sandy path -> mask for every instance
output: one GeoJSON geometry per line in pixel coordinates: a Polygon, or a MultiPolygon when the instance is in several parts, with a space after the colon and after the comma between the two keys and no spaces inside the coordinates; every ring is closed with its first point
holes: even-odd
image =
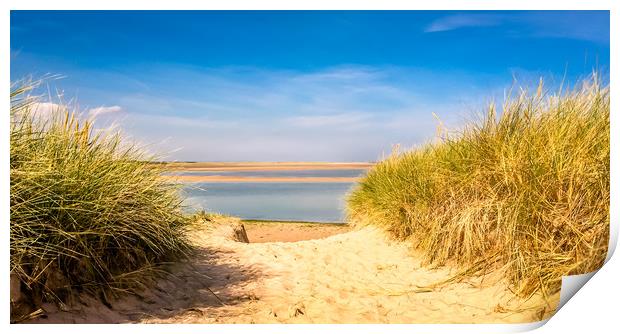
{"type": "Polygon", "coordinates": [[[538,296],[526,301],[516,298],[501,284],[487,278],[484,284],[456,283],[431,291],[418,288],[450,277],[451,273],[447,268],[433,270],[424,266],[403,244],[390,241],[382,232],[370,227],[317,240],[246,244],[233,241],[222,233],[204,232],[195,234],[195,242],[201,249],[191,264],[179,264],[172,269],[177,277],[159,281],[156,288],[139,297],[127,297],[113,303],[113,309],[108,309],[93,300],[71,312],[56,312],[49,305],[49,317],[34,322],[116,322],[177,323],[451,323],[532,322],[550,316],[557,303],[557,295],[548,307],[538,296]]]}

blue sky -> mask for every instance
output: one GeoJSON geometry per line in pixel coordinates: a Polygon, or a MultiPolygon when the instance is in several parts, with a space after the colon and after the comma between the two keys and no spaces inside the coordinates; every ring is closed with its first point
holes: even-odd
{"type": "Polygon", "coordinates": [[[433,112],[447,125],[455,128],[492,99],[500,99],[516,78],[518,85],[532,86],[542,75],[552,88],[564,79],[573,81],[588,75],[595,67],[606,73],[609,67],[609,15],[608,11],[558,12],[486,11],[392,11],[224,12],[114,12],[11,11],[11,81],[29,75],[59,74],[64,77],[48,83],[52,89],[62,91],[64,99],[75,99],[84,115],[95,115],[99,125],[115,124],[135,140],[169,160],[260,161],[357,161],[378,159],[396,143],[408,148],[432,139],[437,125],[433,112]]]}

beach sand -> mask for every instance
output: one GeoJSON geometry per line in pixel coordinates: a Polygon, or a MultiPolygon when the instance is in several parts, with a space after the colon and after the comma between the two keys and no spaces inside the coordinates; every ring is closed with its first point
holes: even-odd
{"type": "Polygon", "coordinates": [[[464,282],[452,283],[432,290],[424,287],[451,277],[457,271],[451,267],[433,268],[424,265],[420,257],[403,243],[394,241],[378,229],[368,227],[350,231],[336,230],[330,225],[284,227],[276,225],[249,223],[245,224],[250,240],[273,241],[296,229],[297,237],[283,240],[290,241],[301,238],[302,231],[313,233],[320,229],[330,229],[325,238],[292,242],[242,243],[234,240],[231,225],[227,223],[211,227],[202,227],[191,234],[198,251],[189,262],[175,264],[168,268],[172,275],[158,280],[154,287],[135,296],[126,296],[111,302],[112,309],[92,298],[85,298],[68,306],[67,311],[61,311],[52,305],[45,305],[48,316],[29,321],[35,323],[249,323],[499,323],[532,322],[551,316],[559,300],[557,293],[547,304],[540,296],[535,296],[526,301],[514,296],[500,279],[498,273],[464,282]]]}
{"type": "Polygon", "coordinates": [[[243,221],[244,226],[250,243],[275,242],[295,242],[305,240],[319,239],[342,233],[348,232],[352,229],[347,224],[315,223],[293,222],[273,222],[251,221],[243,221]]]}

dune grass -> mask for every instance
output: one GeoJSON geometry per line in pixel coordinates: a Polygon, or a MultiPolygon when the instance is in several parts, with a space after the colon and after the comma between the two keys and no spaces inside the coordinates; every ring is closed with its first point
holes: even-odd
{"type": "Polygon", "coordinates": [[[126,143],[118,132],[107,130],[95,131],[91,121],[82,119],[66,105],[57,105],[51,110],[42,110],[39,98],[31,95],[36,83],[19,82],[11,85],[10,168],[10,248],[11,282],[20,293],[11,300],[21,299],[22,304],[30,304],[33,311],[44,301],[61,302],[76,289],[99,293],[130,289],[140,285],[157,264],[183,256],[189,249],[185,236],[187,220],[182,214],[178,186],[167,183],[160,175],[164,167],[152,163],[153,157],[144,153],[137,146],[126,143]]]}
{"type": "Polygon", "coordinates": [[[526,296],[539,292],[547,295],[558,291],[562,275],[585,273],[598,269],[604,263],[609,239],[610,104],[609,87],[601,85],[595,74],[592,79],[583,81],[573,90],[553,94],[543,93],[542,82],[535,94],[522,90],[504,103],[500,114],[492,104],[479,121],[474,121],[458,132],[444,133],[437,141],[405,153],[396,152],[370,170],[347,198],[349,219],[359,224],[373,224],[381,226],[398,238],[407,240],[424,254],[428,263],[441,265],[450,262],[462,266],[468,274],[484,269],[493,268],[504,270],[507,279],[519,295],[526,296]]]}

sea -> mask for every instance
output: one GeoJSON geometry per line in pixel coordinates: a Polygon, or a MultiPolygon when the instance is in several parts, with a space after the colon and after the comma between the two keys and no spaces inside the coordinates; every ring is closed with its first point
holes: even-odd
{"type": "MultiPolygon", "coordinates": [[[[190,211],[201,210],[231,215],[245,219],[287,221],[329,222],[344,222],[345,214],[345,198],[354,186],[354,182],[200,182],[184,184],[183,192],[186,200],[185,204],[190,211]]],[[[344,169],[310,170],[303,170],[201,171],[186,171],[174,173],[181,175],[212,175],[258,177],[345,177],[349,178],[364,175],[366,169],[344,169]]]]}

